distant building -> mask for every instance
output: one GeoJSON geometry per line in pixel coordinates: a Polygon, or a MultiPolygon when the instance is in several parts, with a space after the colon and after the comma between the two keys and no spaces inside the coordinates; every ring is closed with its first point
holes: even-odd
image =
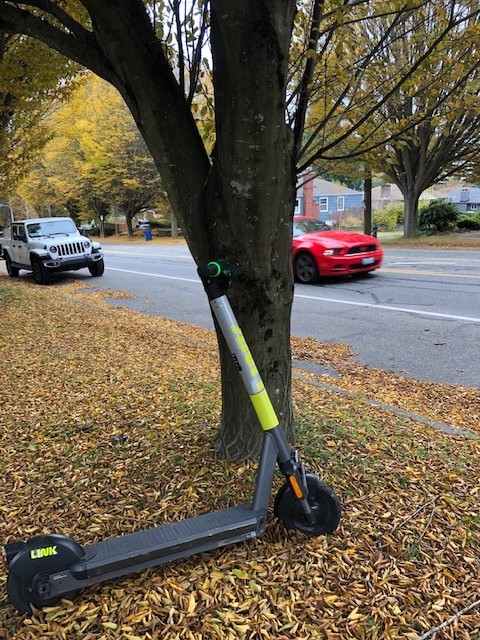
{"type": "Polygon", "coordinates": [[[360,219],[363,215],[363,191],[359,191],[316,177],[311,174],[300,177],[300,186],[298,190],[295,206],[295,215],[302,215],[314,217],[327,222],[337,222],[345,216],[354,216],[360,219]]]}
{"type": "MultiPolygon", "coordinates": [[[[387,208],[391,206],[399,205],[404,203],[404,198],[402,193],[398,187],[394,184],[384,183],[372,189],[372,210],[379,210],[387,208]]],[[[420,197],[420,202],[430,201],[444,196],[435,195],[430,189],[422,193],[420,197]]]]}
{"type": "Polygon", "coordinates": [[[456,205],[459,210],[466,213],[470,212],[475,213],[480,213],[480,187],[465,186],[464,187],[451,191],[446,198],[447,199],[456,205]]]}

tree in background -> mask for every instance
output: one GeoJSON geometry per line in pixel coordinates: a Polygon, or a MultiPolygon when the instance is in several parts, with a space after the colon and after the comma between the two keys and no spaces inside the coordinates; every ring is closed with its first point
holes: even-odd
{"type": "MultiPolygon", "coordinates": [[[[83,0],[62,5],[49,1],[26,3],[0,0],[0,20],[6,30],[36,37],[92,71],[116,87],[125,100],[154,159],[173,208],[178,215],[194,259],[199,263],[226,256],[244,265],[245,274],[232,292],[232,303],[277,412],[291,437],[292,431],[290,320],[293,295],[291,259],[291,220],[294,208],[297,171],[303,172],[315,161],[345,155],[340,146],[352,137],[354,153],[359,157],[369,149],[369,140],[360,135],[361,128],[429,55],[420,54],[401,75],[381,79],[378,92],[364,89],[370,65],[378,63],[380,52],[403,15],[414,14],[425,2],[397,0],[303,0],[296,5],[293,0],[212,0],[208,2],[145,3],[141,0],[83,0]],[[197,126],[196,92],[203,83],[202,50],[209,23],[215,112],[214,145],[207,149],[197,126]],[[380,41],[367,41],[353,67],[348,49],[356,47],[356,23],[375,20],[384,15],[389,16],[389,27],[380,41]],[[323,92],[323,105],[316,122],[309,124],[308,138],[303,137],[310,104],[323,92]],[[333,55],[339,60],[334,74],[329,63],[333,55]]],[[[261,439],[257,421],[246,395],[238,390],[238,371],[219,332],[222,387],[222,425],[216,442],[219,454],[234,460],[258,455],[261,439]]],[[[461,7],[452,0],[452,11],[458,12],[474,0],[465,0],[461,7]]],[[[454,25],[443,25],[438,37],[446,37],[454,25]]],[[[382,129],[387,141],[388,123],[382,129]]]]}
{"type": "Polygon", "coordinates": [[[54,101],[64,98],[70,90],[70,80],[76,66],[40,42],[0,30],[0,194],[10,189],[35,158],[38,150],[42,148],[48,139],[49,134],[45,123],[54,101]]]}
{"type": "MultiPolygon", "coordinates": [[[[395,11],[393,3],[384,3],[375,20],[362,19],[363,8],[351,15],[343,30],[336,29],[323,36],[324,52],[321,62],[316,65],[312,91],[315,95],[309,114],[302,152],[312,151],[320,173],[343,176],[347,174],[365,178],[367,185],[371,171],[382,173],[399,187],[405,199],[405,236],[410,236],[416,233],[418,203],[421,192],[452,174],[468,175],[477,159],[480,126],[479,87],[478,74],[479,12],[465,4],[457,5],[448,1],[422,3],[413,11],[395,11]],[[365,168],[359,171],[359,159],[365,168]]],[[[366,230],[371,226],[366,219],[366,230]]]]}
{"type": "Polygon", "coordinates": [[[163,196],[159,175],[151,156],[123,100],[114,88],[90,73],[78,83],[67,102],[58,108],[49,123],[51,139],[45,147],[43,155],[19,186],[19,191],[23,198],[39,208],[46,203],[61,210],[65,208],[85,221],[95,218],[103,220],[114,210],[124,216],[130,235],[132,231],[132,218],[144,210],[155,206],[163,196]]]}
{"type": "MultiPolygon", "coordinates": [[[[431,186],[452,175],[468,176],[478,162],[478,150],[480,142],[480,64],[479,60],[480,32],[480,13],[465,21],[455,15],[450,2],[436,2],[434,7],[427,5],[418,10],[416,18],[405,16],[394,29],[395,38],[382,51],[384,66],[383,74],[392,75],[409,65],[411,60],[422,55],[438,37],[442,25],[454,24],[447,37],[442,39],[436,48],[394,95],[379,107],[372,122],[380,128],[388,123],[391,131],[398,134],[385,145],[377,148],[370,157],[370,163],[398,187],[404,196],[405,210],[404,237],[413,237],[417,231],[418,205],[421,194],[431,186]]],[[[387,28],[387,21],[383,19],[369,26],[364,36],[378,39],[387,28]]]]}

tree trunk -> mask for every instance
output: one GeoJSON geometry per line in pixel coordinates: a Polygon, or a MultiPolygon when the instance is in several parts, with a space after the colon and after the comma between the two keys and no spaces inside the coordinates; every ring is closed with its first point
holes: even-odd
{"type": "Polygon", "coordinates": [[[125,213],[125,218],[127,229],[128,235],[129,237],[133,237],[133,232],[132,219],[129,213],[125,213]]]}
{"type": "Polygon", "coordinates": [[[415,189],[410,189],[404,193],[404,235],[405,238],[411,238],[416,236],[417,232],[417,226],[418,208],[419,196],[415,189]]]}
{"type": "Polygon", "coordinates": [[[171,237],[175,239],[178,238],[178,223],[177,216],[172,211],[170,215],[171,221],[171,237]]]}
{"type": "Polygon", "coordinates": [[[369,177],[364,180],[364,234],[372,234],[372,178],[370,173],[369,177]]]}
{"type": "MultiPolygon", "coordinates": [[[[266,3],[217,0],[212,3],[212,47],[214,67],[217,141],[212,155],[213,166],[205,192],[205,224],[201,226],[209,239],[209,250],[218,253],[207,257],[231,257],[245,268],[245,275],[232,289],[231,302],[275,409],[288,437],[292,438],[290,320],[293,289],[291,262],[291,222],[294,207],[295,175],[293,137],[285,122],[285,94],[289,42],[294,6],[284,2],[271,2],[273,15],[266,10],[266,3]]],[[[216,442],[218,455],[234,460],[258,456],[262,439],[261,430],[246,393],[241,386],[237,368],[221,337],[219,337],[222,386],[222,424],[216,442]]]]}

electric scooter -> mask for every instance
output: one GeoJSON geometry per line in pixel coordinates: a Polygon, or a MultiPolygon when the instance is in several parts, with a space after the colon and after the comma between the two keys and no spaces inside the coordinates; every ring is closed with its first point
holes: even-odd
{"type": "Polygon", "coordinates": [[[83,588],[169,562],[257,537],[265,528],[275,470],[277,463],[286,480],[275,498],[274,513],[288,529],[295,529],[310,537],[331,533],[338,527],[341,511],[338,498],[330,487],[320,482],[315,474],[307,474],[296,453],[291,451],[251,354],[226,295],[235,277],[241,275],[242,269],[233,263],[222,260],[200,267],[198,271],[214,314],[234,359],[264,433],[264,437],[252,503],[241,505],[83,546],[67,536],[55,534],[41,535],[28,540],[4,544],[3,555],[9,568],[7,591],[10,602],[21,613],[31,613],[31,604],[38,608],[55,605],[64,597],[71,598],[83,588]]]}

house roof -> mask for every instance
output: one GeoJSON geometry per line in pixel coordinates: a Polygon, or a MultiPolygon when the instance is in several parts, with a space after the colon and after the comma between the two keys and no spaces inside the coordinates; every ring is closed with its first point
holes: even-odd
{"type": "MultiPolygon", "coordinates": [[[[382,189],[382,185],[372,188],[372,200],[375,202],[381,202],[382,200],[389,203],[399,203],[404,201],[404,197],[397,185],[394,184],[384,185],[383,190],[382,189]],[[383,195],[385,192],[385,186],[389,187],[389,196],[383,195]]],[[[444,196],[436,195],[429,189],[423,192],[420,197],[420,201],[433,200],[444,196]]]]}
{"type": "Polygon", "coordinates": [[[342,196],[351,195],[363,195],[363,191],[358,191],[344,186],[340,184],[330,182],[326,180],[319,178],[315,178],[313,181],[313,192],[314,196],[327,196],[332,195],[336,196],[338,195],[342,196]]]}
{"type": "Polygon", "coordinates": [[[382,185],[372,188],[372,199],[375,201],[379,201],[383,199],[390,201],[396,201],[400,202],[403,201],[403,196],[399,188],[394,184],[387,185],[382,185]],[[382,196],[385,191],[385,187],[389,188],[388,189],[388,196],[382,197],[382,196]]]}
{"type": "Polygon", "coordinates": [[[448,194],[448,198],[454,203],[468,202],[471,203],[480,203],[480,188],[476,187],[463,187],[463,188],[452,191],[448,194]]]}

